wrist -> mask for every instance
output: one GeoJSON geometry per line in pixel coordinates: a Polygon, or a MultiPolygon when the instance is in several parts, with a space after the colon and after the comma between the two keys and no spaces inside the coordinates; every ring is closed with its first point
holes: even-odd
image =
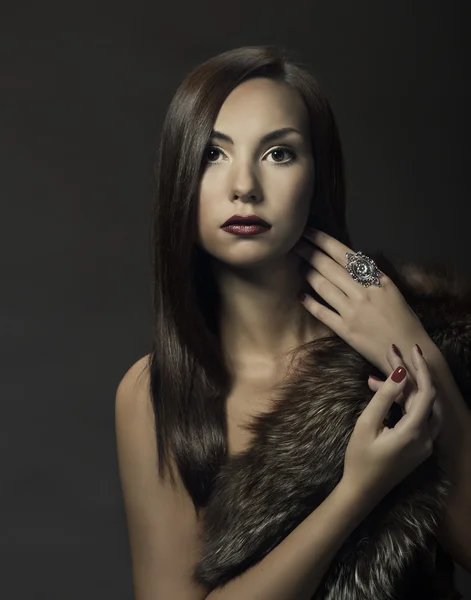
{"type": "Polygon", "coordinates": [[[464,479],[469,480],[471,471],[471,412],[465,402],[461,391],[458,387],[450,368],[443,354],[437,348],[436,352],[431,352],[428,361],[433,380],[436,387],[441,404],[442,425],[437,441],[438,458],[442,468],[455,482],[464,479]]]}
{"type": "Polygon", "coordinates": [[[345,501],[362,517],[369,513],[380,501],[385,495],[385,491],[371,487],[367,489],[360,483],[351,480],[348,476],[343,475],[338,485],[339,495],[341,494],[345,501]]]}
{"type": "Polygon", "coordinates": [[[471,412],[466,404],[452,372],[444,356],[437,347],[435,351],[431,350],[427,360],[434,384],[443,403],[444,417],[448,418],[455,428],[454,435],[459,435],[462,433],[469,433],[469,425],[471,416],[471,412]]]}

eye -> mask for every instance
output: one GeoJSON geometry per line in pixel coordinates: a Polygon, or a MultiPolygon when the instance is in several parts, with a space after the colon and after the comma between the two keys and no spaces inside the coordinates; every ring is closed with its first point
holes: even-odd
{"type": "MultiPolygon", "coordinates": [[[[268,152],[267,156],[273,155],[275,159],[272,163],[273,164],[287,165],[294,161],[296,157],[296,153],[290,148],[286,146],[280,146],[275,148],[268,152]],[[287,153],[292,157],[287,160],[277,160],[276,155],[284,155],[287,153]]],[[[222,153],[221,149],[215,146],[209,146],[206,150],[206,164],[211,165],[219,164],[217,162],[212,160],[214,156],[222,153]]]]}
{"type": "Polygon", "coordinates": [[[292,157],[287,161],[282,161],[274,160],[275,164],[281,164],[283,165],[291,163],[296,157],[296,155],[294,151],[288,147],[286,146],[280,146],[276,148],[275,148],[268,153],[269,155],[282,154],[288,153],[292,157]]]}
{"type": "Polygon", "coordinates": [[[218,148],[215,146],[209,146],[206,151],[206,156],[208,165],[209,164],[217,164],[209,159],[210,154],[220,154],[222,151],[218,148]]]}

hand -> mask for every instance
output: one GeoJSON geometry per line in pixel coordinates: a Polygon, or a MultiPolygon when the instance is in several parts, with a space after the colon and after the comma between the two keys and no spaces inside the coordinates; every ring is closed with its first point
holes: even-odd
{"type": "MultiPolygon", "coordinates": [[[[442,395],[440,391],[435,384],[433,375],[426,360],[422,357],[427,367],[432,386],[435,391],[435,399],[433,403],[432,410],[433,417],[439,430],[439,434],[437,438],[437,444],[440,444],[443,431],[444,415],[444,407],[442,395]]],[[[403,413],[408,413],[411,409],[411,404],[417,392],[417,385],[413,382],[411,377],[409,376],[402,391],[394,401],[401,406],[403,413]]],[[[386,358],[390,366],[392,372],[401,366],[405,368],[404,364],[400,357],[390,348],[386,354],[386,358]]],[[[381,389],[385,382],[370,375],[368,379],[368,385],[371,390],[375,392],[381,389]]]]}
{"type": "MultiPolygon", "coordinates": [[[[385,273],[380,276],[381,287],[373,285],[365,287],[353,279],[345,268],[347,251],[353,254],[353,250],[325,232],[307,229],[303,238],[292,249],[307,261],[311,267],[306,276],[310,285],[334,310],[325,307],[308,294],[303,301],[304,306],[313,315],[343,339],[387,377],[390,373],[390,366],[385,357],[392,343],[400,342],[403,347],[412,347],[416,342],[428,350],[433,343],[416,315],[392,280],[385,273]],[[323,250],[315,249],[314,245],[323,250]]],[[[406,359],[409,372],[413,372],[406,359]]]]}
{"type": "MultiPolygon", "coordinates": [[[[471,411],[464,405],[464,401],[451,403],[451,398],[445,395],[453,393],[453,386],[442,387],[440,377],[435,376],[430,367],[434,366],[436,372],[443,368],[447,365],[438,363],[434,365],[428,365],[429,370],[436,393],[432,411],[435,419],[440,429],[434,450],[441,469],[451,481],[456,481],[463,477],[469,480],[469,473],[471,441],[471,411]]],[[[409,411],[414,397],[410,392],[416,390],[415,384],[410,380],[402,392],[395,400],[405,412],[409,411]]],[[[392,370],[404,365],[400,357],[390,349],[386,357],[392,370]]],[[[368,380],[368,387],[376,393],[386,382],[374,379],[370,376],[368,380]]]]}
{"type": "Polygon", "coordinates": [[[393,402],[404,392],[408,378],[407,374],[401,382],[394,382],[391,375],[381,386],[358,419],[348,444],[345,455],[343,481],[361,495],[380,499],[427,458],[432,454],[433,443],[440,431],[440,422],[435,416],[433,409],[436,393],[427,364],[417,350],[413,348],[412,357],[418,387],[415,392],[410,393],[403,416],[392,429],[383,424],[393,402]]]}

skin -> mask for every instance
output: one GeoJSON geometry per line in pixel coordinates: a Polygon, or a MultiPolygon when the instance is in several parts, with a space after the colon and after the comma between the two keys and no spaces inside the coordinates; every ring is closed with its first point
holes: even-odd
{"type": "Polygon", "coordinates": [[[304,277],[300,269],[303,260],[290,251],[300,238],[306,226],[314,185],[314,166],[307,109],[298,93],[283,83],[263,78],[257,78],[242,83],[225,99],[212,129],[232,137],[234,144],[213,137],[206,153],[207,166],[200,183],[198,209],[198,243],[211,255],[213,269],[221,292],[222,304],[220,319],[223,345],[230,361],[239,368],[269,375],[276,371],[285,354],[293,348],[327,332],[326,326],[302,306],[297,296],[302,287],[304,277]],[[221,225],[233,214],[256,214],[273,226],[267,232],[251,237],[240,237],[221,230],[221,225]],[[283,127],[293,127],[301,133],[288,133],[276,140],[257,146],[263,135],[283,127]],[[280,145],[289,146],[290,150],[282,149],[280,145]]]}

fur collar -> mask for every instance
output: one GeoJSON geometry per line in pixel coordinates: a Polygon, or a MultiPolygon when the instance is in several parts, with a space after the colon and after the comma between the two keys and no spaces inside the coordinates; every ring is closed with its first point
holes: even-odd
{"type": "MultiPolygon", "coordinates": [[[[368,374],[383,375],[336,334],[331,337],[314,341],[301,347],[295,371],[277,388],[273,410],[255,419],[250,428],[255,434],[251,446],[244,452],[229,459],[218,474],[213,492],[204,513],[204,551],[194,571],[195,579],[212,589],[221,586],[262,559],[325,499],[341,478],[345,451],[356,421],[374,394],[367,385],[368,374]]],[[[429,556],[449,485],[438,467],[433,454],[388,494],[351,535],[333,560],[314,598],[320,600],[405,599],[410,588],[411,574],[422,563],[424,586],[433,568],[429,556]]],[[[427,266],[388,260],[383,253],[369,254],[396,284],[434,342],[444,355],[467,403],[471,409],[471,281],[450,267],[439,265],[427,266]]],[[[394,405],[388,419],[394,424],[401,416],[400,408],[394,405]]]]}

